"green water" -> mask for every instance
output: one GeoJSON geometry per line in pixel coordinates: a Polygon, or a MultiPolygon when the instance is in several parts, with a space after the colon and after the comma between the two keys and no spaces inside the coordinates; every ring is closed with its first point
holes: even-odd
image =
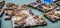
{"type": "MultiPolygon", "coordinates": [[[[31,9],[35,15],[37,14],[41,16],[43,19],[44,17],[44,20],[48,23],[47,26],[42,26],[30,27],[31,28],[60,28],[60,20],[54,23],[53,23],[50,21],[45,17],[43,12],[37,9],[35,9],[31,7],[28,8],[31,9]]],[[[21,5],[24,4],[28,4],[32,2],[35,2],[37,0],[5,0],[7,4],[8,3],[13,3],[21,5]]],[[[2,18],[2,21],[1,28],[12,28],[11,20],[7,20],[5,21],[4,19],[5,13],[2,18]]]]}

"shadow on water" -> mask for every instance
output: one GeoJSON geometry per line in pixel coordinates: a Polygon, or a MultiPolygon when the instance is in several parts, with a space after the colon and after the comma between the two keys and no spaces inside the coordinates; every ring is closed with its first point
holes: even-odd
{"type": "Polygon", "coordinates": [[[33,27],[31,28],[38,27],[43,27],[47,26],[47,24],[45,25],[41,25],[31,26],[21,27],[23,26],[14,27],[17,28],[29,28],[33,27]]]}

